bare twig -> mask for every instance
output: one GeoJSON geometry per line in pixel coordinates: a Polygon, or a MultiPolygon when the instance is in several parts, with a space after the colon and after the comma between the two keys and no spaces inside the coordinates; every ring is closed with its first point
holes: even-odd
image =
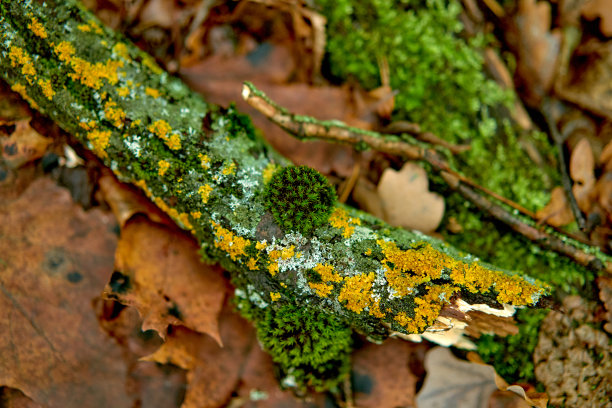
{"type": "Polygon", "coordinates": [[[300,139],[321,139],[361,146],[365,146],[381,152],[402,156],[412,160],[424,160],[440,173],[449,186],[457,191],[480,209],[498,220],[503,222],[522,235],[543,247],[564,255],[581,265],[598,272],[612,273],[612,264],[608,262],[604,263],[594,255],[590,254],[574,245],[544,231],[528,224],[510,213],[500,205],[495,204],[475,191],[476,189],[508,205],[535,220],[535,215],[521,206],[477,184],[473,181],[451,169],[448,164],[436,151],[393,139],[389,135],[353,128],[338,121],[318,121],[310,117],[295,115],[290,113],[270,100],[250,83],[245,83],[243,90],[243,98],[252,106],[266,116],[273,122],[300,139]]]}
{"type": "Polygon", "coordinates": [[[558,153],[559,161],[559,169],[561,174],[562,184],[567,196],[570,207],[580,230],[586,232],[587,226],[584,215],[578,206],[575,196],[572,189],[572,182],[568,170],[568,162],[563,145],[564,140],[552,118],[550,111],[551,107],[550,102],[544,102],[541,112],[545,119],[558,153]]]}

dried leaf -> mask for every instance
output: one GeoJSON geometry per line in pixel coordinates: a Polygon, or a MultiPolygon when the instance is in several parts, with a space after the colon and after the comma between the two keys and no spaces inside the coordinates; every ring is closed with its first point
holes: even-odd
{"type": "Polygon", "coordinates": [[[444,199],[440,195],[429,192],[427,175],[426,171],[416,164],[408,161],[399,172],[389,168],[384,171],[377,190],[383,204],[385,215],[384,220],[395,226],[415,229],[425,232],[430,232],[435,230],[441,222],[444,212],[444,199]]]}
{"type": "Polygon", "coordinates": [[[551,193],[551,197],[549,203],[543,208],[537,211],[536,216],[541,222],[544,222],[556,227],[564,226],[572,222],[574,218],[572,211],[569,205],[565,191],[562,187],[555,187],[551,193]]]}
{"type": "Polygon", "coordinates": [[[226,285],[219,267],[202,264],[197,253],[198,247],[192,237],[176,228],[169,228],[153,222],[143,217],[135,217],[123,228],[117,251],[115,265],[116,271],[105,291],[107,296],[118,300],[124,304],[136,307],[143,319],[142,328],[155,330],[164,338],[168,325],[183,325],[195,331],[209,335],[220,343],[217,319],[225,297],[226,285]]]}
{"type": "Polygon", "coordinates": [[[133,400],[125,393],[126,369],[119,346],[101,330],[92,306],[92,300],[99,295],[112,272],[116,235],[112,232],[115,224],[112,216],[94,209],[86,212],[72,201],[68,192],[56,185],[49,178],[41,178],[33,182],[19,198],[13,201],[0,200],[0,236],[2,240],[2,262],[0,266],[0,346],[0,384],[19,389],[39,404],[51,407],[133,407],[133,400]]]}
{"type": "Polygon", "coordinates": [[[582,6],[581,11],[585,19],[591,21],[599,19],[599,26],[601,33],[608,37],[612,37],[612,9],[608,0],[589,0],[582,6]]]}
{"type": "Polygon", "coordinates": [[[353,354],[353,375],[355,402],[358,407],[367,408],[390,408],[404,406],[413,406],[416,389],[417,378],[410,370],[411,351],[422,346],[395,339],[389,339],[381,345],[367,344],[353,354]]]}
{"type": "Polygon", "coordinates": [[[162,363],[171,363],[187,370],[187,376],[188,384],[182,408],[210,408],[223,406],[228,401],[240,378],[241,370],[251,347],[258,347],[254,341],[254,333],[251,325],[230,310],[231,306],[227,306],[224,310],[220,319],[220,333],[223,344],[222,348],[211,338],[182,327],[177,327],[168,332],[166,343],[155,353],[142,359],[162,363]]]}
{"type": "Polygon", "coordinates": [[[608,172],[612,171],[612,140],[606,144],[602,150],[599,160],[599,165],[603,168],[604,172],[608,172]]]}
{"type": "Polygon", "coordinates": [[[595,159],[590,144],[587,139],[581,139],[574,148],[571,155],[569,164],[570,170],[570,175],[574,183],[572,190],[580,209],[587,213],[590,211],[593,200],[593,192],[595,185],[595,159]]]}
{"type": "Polygon", "coordinates": [[[541,99],[550,89],[553,83],[561,42],[561,35],[558,29],[551,30],[551,6],[549,2],[533,0],[519,0],[518,13],[515,18],[516,32],[508,29],[509,42],[513,44],[517,52],[517,68],[516,73],[519,78],[518,85],[520,92],[524,94],[530,104],[538,105],[541,99]]]}
{"type": "Polygon", "coordinates": [[[37,403],[28,397],[19,390],[13,388],[5,387],[0,387],[0,405],[4,408],[44,408],[43,406],[37,403]]]}
{"type": "Polygon", "coordinates": [[[5,138],[0,132],[0,151],[2,159],[9,168],[15,169],[20,167],[27,163],[35,160],[41,157],[51,142],[51,139],[44,137],[31,127],[29,123],[29,119],[21,120],[14,123],[15,129],[11,135],[5,138]]]}
{"type": "Polygon", "coordinates": [[[495,372],[493,366],[459,360],[446,348],[437,347],[430,350],[425,357],[425,365],[427,373],[423,387],[417,395],[417,406],[422,407],[468,408],[481,407],[488,407],[491,396],[498,389],[521,393],[526,402],[532,406],[544,408],[547,406],[547,398],[543,395],[527,396],[522,388],[518,386],[509,386],[495,372]]]}

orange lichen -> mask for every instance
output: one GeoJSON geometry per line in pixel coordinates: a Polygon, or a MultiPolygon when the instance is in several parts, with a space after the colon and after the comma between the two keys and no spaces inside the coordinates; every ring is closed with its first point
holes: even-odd
{"type": "Polygon", "coordinates": [[[11,86],[11,89],[16,92],[20,94],[21,97],[25,100],[35,109],[39,109],[39,107],[37,103],[31,98],[29,96],[26,91],[26,87],[22,84],[17,82],[11,86]]]}
{"type": "Polygon", "coordinates": [[[334,267],[331,265],[318,263],[313,269],[319,274],[323,282],[339,282],[343,280],[342,276],[334,272],[334,267]]]}
{"type": "Polygon", "coordinates": [[[170,134],[172,130],[168,122],[164,120],[158,120],[149,125],[148,130],[156,135],[163,140],[169,148],[173,150],[177,150],[181,148],[181,144],[179,135],[174,133],[170,134]]]}
{"type": "Polygon", "coordinates": [[[485,293],[492,289],[498,291],[497,300],[502,303],[510,303],[514,305],[528,305],[533,303],[534,296],[543,292],[543,289],[517,276],[508,275],[500,271],[494,271],[482,266],[478,262],[468,263],[455,259],[448,255],[436,250],[429,244],[423,242],[413,249],[400,250],[395,243],[382,240],[376,242],[381,248],[385,257],[382,262],[386,270],[385,277],[398,296],[404,296],[411,293],[415,286],[440,278],[443,271],[448,271],[453,284],[461,286],[473,293],[485,293]]]}
{"type": "Polygon", "coordinates": [[[315,290],[316,294],[321,297],[328,297],[328,296],[331,292],[333,290],[333,286],[320,282],[322,283],[314,283],[310,282],[308,283],[311,289],[315,290]]]}
{"type": "Polygon", "coordinates": [[[145,94],[146,94],[154,98],[159,98],[161,94],[160,93],[158,90],[148,87],[146,87],[145,90],[145,94]]]}
{"type": "Polygon", "coordinates": [[[409,333],[420,333],[433,324],[438,316],[443,306],[447,303],[453,293],[460,289],[452,285],[433,285],[427,287],[427,293],[420,297],[414,298],[415,306],[413,313],[415,317],[410,317],[404,312],[399,313],[393,318],[409,333]]]}
{"type": "Polygon", "coordinates": [[[372,284],[376,275],[372,272],[368,274],[362,274],[345,278],[343,286],[338,297],[338,301],[342,302],[344,301],[348,302],[343,306],[353,312],[360,313],[372,303],[371,292],[372,284]]]}
{"type": "Polygon", "coordinates": [[[170,164],[168,161],[164,160],[160,160],[159,162],[158,160],[158,175],[160,176],[164,176],[170,166],[170,164]]]}
{"type": "Polygon", "coordinates": [[[32,32],[35,35],[45,40],[48,36],[44,27],[38,20],[36,17],[32,17],[31,21],[32,22],[28,23],[28,27],[32,32]]]}
{"type": "Polygon", "coordinates": [[[201,195],[202,201],[205,205],[208,202],[210,194],[211,193],[213,189],[209,184],[205,184],[205,185],[199,187],[198,192],[201,195]]]}
{"type": "Polygon", "coordinates": [[[126,115],[124,111],[119,107],[117,105],[114,101],[106,101],[104,108],[105,115],[107,120],[113,123],[114,127],[121,128],[124,126],[124,122],[126,115]]]}
{"type": "Polygon", "coordinates": [[[256,266],[257,260],[256,259],[251,257],[252,258],[249,258],[246,264],[250,271],[251,270],[256,270],[258,269],[257,264],[256,266]]]}
{"type": "Polygon", "coordinates": [[[342,229],[344,238],[350,238],[355,230],[355,225],[360,225],[362,220],[349,216],[347,211],[342,208],[337,207],[330,216],[329,221],[331,226],[335,228],[342,229]]]}
{"type": "Polygon", "coordinates": [[[224,228],[218,223],[211,221],[212,226],[215,230],[215,241],[213,245],[229,254],[232,260],[236,260],[240,256],[246,255],[245,249],[250,244],[250,240],[238,236],[229,230],[224,228]]]}
{"type": "Polygon", "coordinates": [[[13,67],[22,66],[21,72],[29,83],[32,84],[34,79],[36,75],[36,71],[32,62],[31,58],[22,48],[18,47],[11,47],[9,53],[9,58],[13,67]]]}
{"type": "Polygon", "coordinates": [[[87,138],[92,144],[92,149],[98,156],[102,158],[106,158],[107,154],[105,150],[108,146],[111,135],[111,131],[93,130],[87,133],[87,138]]]}
{"type": "Polygon", "coordinates": [[[379,300],[377,300],[371,303],[369,307],[369,314],[375,317],[383,319],[386,315],[380,310],[380,305],[379,300]]]}
{"type": "Polygon", "coordinates": [[[280,299],[281,298],[281,294],[277,292],[270,292],[270,297],[272,301],[276,301],[280,299]]]}

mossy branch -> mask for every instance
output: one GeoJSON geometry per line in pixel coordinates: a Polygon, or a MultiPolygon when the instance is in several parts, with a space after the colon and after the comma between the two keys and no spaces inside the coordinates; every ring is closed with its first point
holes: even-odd
{"type": "Polygon", "coordinates": [[[334,202],[327,219],[308,228],[308,235],[279,226],[266,207],[264,189],[275,171],[290,164],[255,135],[249,119],[233,110],[208,104],[179,80],[165,73],[149,56],[106,27],[74,1],[17,2],[0,0],[1,65],[3,78],[35,108],[49,116],[99,156],[121,180],[138,185],[151,200],[200,241],[203,258],[223,264],[240,290],[238,295],[263,308],[295,302],[336,317],[373,339],[383,339],[391,330],[406,333],[421,333],[433,324],[444,306],[456,304],[458,298],[470,299],[496,307],[503,303],[535,306],[548,289],[543,284],[490,267],[469,256],[465,256],[441,242],[421,234],[394,228],[369,215],[334,202]]]}

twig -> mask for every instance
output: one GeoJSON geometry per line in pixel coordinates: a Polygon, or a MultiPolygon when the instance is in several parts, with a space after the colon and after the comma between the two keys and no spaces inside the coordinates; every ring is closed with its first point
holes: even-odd
{"type": "Polygon", "coordinates": [[[480,185],[450,168],[447,162],[435,150],[422,147],[398,140],[397,137],[351,127],[339,121],[319,121],[310,117],[293,114],[269,99],[266,95],[249,82],[245,82],[242,95],[246,102],[263,114],[271,121],[299,139],[305,140],[310,139],[322,139],[342,143],[354,145],[358,148],[363,147],[368,147],[374,150],[404,157],[411,160],[423,160],[439,171],[445,171],[453,175],[463,183],[477,189],[529,217],[533,219],[537,219],[534,213],[520,205],[480,185]]]}
{"type": "Polygon", "coordinates": [[[535,219],[535,215],[517,204],[481,186],[450,168],[447,162],[435,151],[392,139],[387,135],[350,127],[338,121],[318,121],[310,117],[295,115],[277,105],[250,83],[245,83],[243,90],[243,98],[252,106],[288,132],[300,139],[323,139],[360,146],[364,145],[381,152],[403,156],[409,159],[425,161],[440,173],[449,186],[459,192],[480,209],[508,225],[515,231],[545,248],[552,250],[568,257],[577,263],[598,272],[605,271],[612,274],[612,265],[609,261],[605,263],[594,255],[586,252],[574,245],[544,231],[531,226],[513,215],[499,205],[495,204],[475,191],[477,189],[535,219]]]}
{"type": "Polygon", "coordinates": [[[354,165],[350,176],[343,188],[341,194],[339,195],[338,202],[345,203],[348,198],[350,194],[354,188],[359,176],[360,172],[360,163],[358,162],[354,165]]]}
{"type": "Polygon", "coordinates": [[[550,112],[550,102],[545,101],[541,110],[553,139],[559,156],[559,167],[562,181],[562,185],[566,193],[570,207],[580,230],[585,232],[587,228],[586,221],[582,212],[578,206],[575,196],[572,189],[572,182],[568,170],[568,161],[563,146],[564,140],[552,118],[550,112]]]}
{"type": "Polygon", "coordinates": [[[396,121],[382,129],[381,133],[387,134],[400,135],[404,133],[410,134],[419,140],[434,145],[438,145],[443,147],[455,154],[459,154],[471,149],[471,145],[456,145],[442,139],[430,132],[423,132],[418,124],[404,121],[396,121]]]}

